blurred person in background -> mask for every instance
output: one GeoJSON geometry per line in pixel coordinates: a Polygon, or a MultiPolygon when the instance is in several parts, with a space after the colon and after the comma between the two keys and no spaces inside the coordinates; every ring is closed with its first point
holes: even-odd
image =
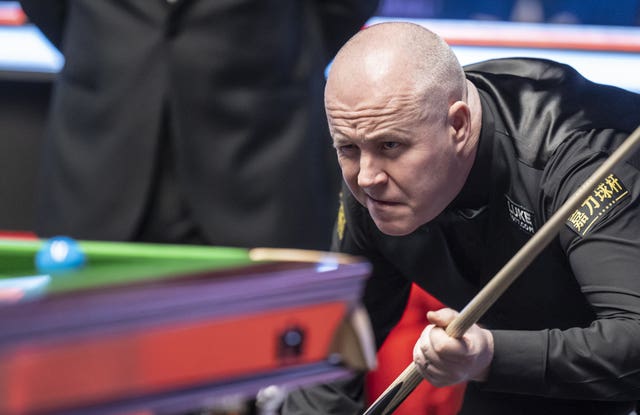
{"type": "Polygon", "coordinates": [[[49,1],[25,0],[20,3],[28,16],[64,55],[65,64],[56,78],[44,144],[37,198],[36,233],[42,237],[63,234],[82,239],[117,240],[245,246],[272,246],[327,249],[337,201],[339,174],[328,140],[322,97],[325,67],[344,41],[360,29],[377,7],[377,0],[235,0],[215,1],[193,0],[53,0],[49,1]]]}

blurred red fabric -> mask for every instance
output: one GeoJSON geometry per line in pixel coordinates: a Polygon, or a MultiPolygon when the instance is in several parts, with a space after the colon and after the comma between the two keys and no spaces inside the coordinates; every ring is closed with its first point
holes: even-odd
{"type": "MultiPolygon", "coordinates": [[[[426,314],[428,310],[435,310],[445,307],[438,300],[417,286],[413,284],[405,313],[400,322],[392,331],[378,352],[378,368],[367,375],[366,391],[368,398],[369,404],[373,403],[411,362],[413,347],[427,323],[426,314]]],[[[461,407],[465,384],[436,388],[424,380],[405,400],[395,411],[393,415],[456,415],[461,407]]]]}

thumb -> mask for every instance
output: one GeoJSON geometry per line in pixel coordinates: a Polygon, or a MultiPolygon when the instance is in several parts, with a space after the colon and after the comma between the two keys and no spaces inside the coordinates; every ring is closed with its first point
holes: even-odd
{"type": "Polygon", "coordinates": [[[427,314],[427,318],[430,323],[442,328],[446,328],[455,318],[459,314],[455,310],[448,308],[444,308],[436,311],[429,311],[427,314]]]}

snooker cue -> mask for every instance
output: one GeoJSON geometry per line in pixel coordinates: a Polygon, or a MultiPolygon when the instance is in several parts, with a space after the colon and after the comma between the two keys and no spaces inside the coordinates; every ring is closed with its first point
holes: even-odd
{"type": "MultiPolygon", "coordinates": [[[[630,155],[640,143],[640,127],[637,127],[628,137],[576,191],[502,268],[475,296],[446,328],[446,333],[451,337],[460,338],[472,325],[476,323],[489,308],[521,273],[558,233],[568,218],[581,204],[593,190],[610,172],[613,166],[630,155]]],[[[414,362],[410,364],[374,402],[362,415],[384,415],[391,414],[417,386],[423,379],[414,362]]]]}
{"type": "Polygon", "coordinates": [[[353,263],[362,261],[361,258],[342,253],[313,250],[300,249],[280,248],[258,247],[249,250],[249,258],[254,261],[276,261],[299,262],[322,263],[345,264],[353,263]]]}

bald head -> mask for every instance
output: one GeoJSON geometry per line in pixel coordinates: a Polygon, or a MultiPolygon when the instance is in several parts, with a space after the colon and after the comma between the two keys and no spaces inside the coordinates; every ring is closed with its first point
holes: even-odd
{"type": "Polygon", "coordinates": [[[412,98],[414,103],[426,98],[433,108],[440,108],[444,112],[450,103],[460,100],[464,100],[466,83],[463,71],[456,57],[444,40],[432,32],[421,26],[406,22],[389,22],[371,26],[361,31],[349,40],[338,53],[330,69],[326,91],[326,96],[334,96],[338,93],[343,95],[354,92],[353,98],[357,100],[359,94],[384,94],[391,98],[398,95],[397,91],[402,91],[401,95],[412,98]]]}
{"type": "Polygon", "coordinates": [[[477,90],[466,79],[459,63],[449,47],[441,38],[420,26],[408,23],[385,23],[369,27],[352,38],[339,52],[330,71],[325,92],[325,105],[330,132],[345,182],[354,197],[367,209],[379,230],[390,235],[405,235],[437,217],[454,199],[465,183],[475,158],[481,121],[481,107],[477,90]]]}

